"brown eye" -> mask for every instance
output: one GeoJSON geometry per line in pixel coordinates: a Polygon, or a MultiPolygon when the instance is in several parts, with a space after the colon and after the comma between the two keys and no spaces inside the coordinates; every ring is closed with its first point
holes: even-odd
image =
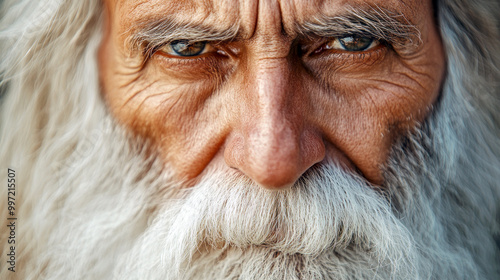
{"type": "Polygon", "coordinates": [[[351,52],[364,51],[371,49],[379,45],[381,42],[372,38],[366,37],[347,36],[345,37],[335,38],[335,39],[327,43],[324,48],[327,49],[340,50],[347,51],[351,52]]]}
{"type": "Polygon", "coordinates": [[[212,46],[206,42],[190,42],[187,40],[175,40],[161,48],[159,50],[168,55],[176,57],[195,57],[206,53],[215,50],[212,46]]]}

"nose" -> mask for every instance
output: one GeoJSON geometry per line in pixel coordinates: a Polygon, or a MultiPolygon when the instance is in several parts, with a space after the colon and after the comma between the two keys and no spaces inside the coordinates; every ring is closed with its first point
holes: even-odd
{"type": "Polygon", "coordinates": [[[240,102],[239,117],[228,139],[224,154],[226,164],[241,171],[259,185],[268,189],[281,189],[291,186],[310,167],[324,158],[325,154],[325,147],[321,135],[315,130],[314,125],[307,120],[306,116],[309,102],[308,96],[297,81],[292,77],[290,64],[287,58],[266,58],[249,64],[247,74],[242,81],[244,85],[240,92],[243,102],[240,102]]]}

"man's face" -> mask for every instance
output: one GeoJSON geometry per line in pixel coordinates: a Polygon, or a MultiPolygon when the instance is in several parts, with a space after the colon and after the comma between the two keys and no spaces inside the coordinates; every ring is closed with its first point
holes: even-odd
{"type": "Polygon", "coordinates": [[[106,32],[100,51],[100,74],[105,97],[113,116],[134,132],[151,140],[163,160],[173,171],[179,179],[196,180],[211,168],[237,170],[258,184],[268,188],[282,188],[292,184],[313,165],[325,160],[333,160],[353,172],[357,172],[374,184],[383,184],[382,171],[394,141],[424,119],[438,95],[444,70],[444,54],[434,19],[431,1],[410,0],[320,1],[281,0],[241,1],[170,1],[162,0],[140,1],[120,1],[108,0],[106,32]]]}

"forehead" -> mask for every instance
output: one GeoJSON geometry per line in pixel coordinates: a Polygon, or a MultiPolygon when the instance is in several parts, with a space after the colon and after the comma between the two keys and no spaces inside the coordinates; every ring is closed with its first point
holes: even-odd
{"type": "Polygon", "coordinates": [[[126,29],[130,30],[136,22],[154,19],[168,18],[178,22],[202,23],[206,25],[212,25],[222,29],[232,27],[236,24],[240,34],[246,37],[251,37],[260,22],[265,22],[266,18],[273,17],[274,21],[279,20],[279,26],[287,33],[293,33],[295,26],[323,15],[333,16],[340,15],[353,8],[375,8],[379,11],[387,11],[393,14],[400,14],[406,21],[416,24],[418,20],[418,15],[430,12],[430,0],[238,0],[183,0],[179,1],[171,0],[108,0],[107,4],[111,7],[112,15],[120,17],[125,25],[129,25],[126,29]]]}

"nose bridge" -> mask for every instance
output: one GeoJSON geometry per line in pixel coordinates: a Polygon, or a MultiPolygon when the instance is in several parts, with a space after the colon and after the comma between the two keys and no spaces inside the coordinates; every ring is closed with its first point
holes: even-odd
{"type": "Polygon", "coordinates": [[[249,111],[247,115],[251,117],[243,121],[244,149],[243,153],[245,160],[243,171],[254,180],[263,185],[277,186],[290,184],[295,181],[300,168],[300,140],[301,128],[299,112],[293,112],[290,103],[293,93],[290,87],[290,69],[286,57],[266,57],[255,58],[251,67],[253,75],[249,77],[248,93],[253,105],[246,107],[249,111]]]}
{"type": "Polygon", "coordinates": [[[302,89],[301,82],[295,79],[296,65],[289,59],[290,49],[292,45],[291,40],[282,34],[281,14],[278,2],[271,0],[260,0],[259,5],[259,13],[254,35],[247,46],[241,67],[241,88],[241,98],[238,106],[241,110],[232,135],[229,139],[224,154],[226,163],[230,166],[239,170],[258,184],[267,188],[274,189],[283,188],[292,184],[313,164],[322,160],[324,156],[324,146],[321,137],[310,131],[311,124],[307,124],[303,114],[307,111],[308,97],[302,89]]]}
{"type": "Polygon", "coordinates": [[[277,155],[287,156],[291,160],[294,155],[299,148],[298,139],[300,136],[300,119],[299,112],[291,112],[290,102],[293,94],[290,87],[290,71],[286,58],[264,58],[256,61],[254,80],[250,82],[251,96],[255,99],[254,103],[254,108],[251,108],[254,119],[249,124],[247,149],[249,149],[248,154],[250,158],[257,156],[256,149],[260,150],[258,157],[262,160],[271,161],[280,159],[277,155]]]}
{"type": "Polygon", "coordinates": [[[282,24],[281,9],[278,0],[258,0],[259,5],[255,33],[249,45],[248,54],[248,62],[250,66],[250,72],[253,79],[251,82],[255,88],[253,95],[258,101],[260,112],[268,117],[276,116],[283,113],[286,105],[288,89],[291,71],[288,60],[288,56],[290,52],[291,41],[282,34],[282,24]]]}
{"type": "Polygon", "coordinates": [[[258,110],[259,116],[267,119],[274,124],[278,125],[280,122],[284,121],[287,109],[287,104],[290,100],[293,94],[290,89],[290,69],[286,57],[260,57],[262,58],[257,58],[251,67],[254,74],[250,82],[251,97],[255,98],[256,110],[258,110]]]}
{"type": "Polygon", "coordinates": [[[288,58],[254,50],[253,57],[248,59],[242,95],[245,101],[240,104],[243,112],[240,116],[234,137],[230,140],[224,154],[228,165],[238,169],[260,185],[272,189],[283,188],[292,184],[311,166],[315,163],[322,160],[324,156],[324,146],[321,138],[308,131],[303,114],[305,106],[297,104],[307,97],[298,85],[300,81],[293,81],[293,69],[288,58]]]}

